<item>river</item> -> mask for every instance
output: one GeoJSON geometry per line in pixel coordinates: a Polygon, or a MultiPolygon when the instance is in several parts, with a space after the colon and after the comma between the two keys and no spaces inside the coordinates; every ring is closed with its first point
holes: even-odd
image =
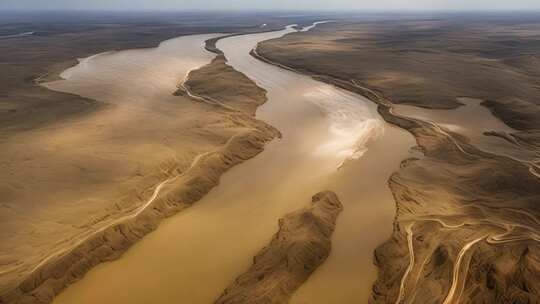
{"type": "Polygon", "coordinates": [[[489,136],[484,133],[494,131],[509,134],[519,132],[508,126],[501,120],[494,116],[490,110],[481,104],[482,100],[474,98],[463,97],[457,99],[462,105],[458,108],[449,110],[441,109],[432,109],[417,107],[410,105],[398,105],[394,106],[394,111],[401,115],[435,123],[440,126],[450,131],[466,137],[472,145],[486,152],[492,153],[509,157],[524,162],[538,161],[539,156],[536,152],[525,149],[502,138],[495,136],[489,136]]]}
{"type": "MultiPolygon", "coordinates": [[[[283,138],[270,143],[260,155],[235,167],[222,176],[220,184],[194,206],[162,222],[158,229],[136,244],[118,260],[95,267],[84,278],[61,293],[54,303],[188,303],[193,304],[212,303],[235,277],[248,268],[256,252],[266,244],[278,229],[278,219],[287,213],[307,205],[312,195],[326,189],[336,191],[345,208],[338,219],[330,257],[295,294],[291,303],[366,303],[377,271],[373,265],[373,250],[390,236],[395,212],[395,204],[387,183],[389,176],[398,169],[401,161],[411,155],[409,151],[415,144],[414,138],[404,131],[386,124],[378,114],[373,103],[360,96],[310,78],[257,60],[248,54],[260,42],[294,32],[292,26],[280,31],[230,37],[219,41],[217,45],[225,54],[231,66],[244,73],[268,92],[268,102],[258,109],[256,116],[274,126],[282,132],[283,138]]],[[[113,59],[120,52],[106,55],[115,65],[114,70],[129,73],[130,68],[121,66],[134,63],[113,59]]],[[[155,49],[136,50],[140,56],[158,56],[159,50],[166,43],[155,49]]],[[[88,65],[112,64],[96,60],[90,60],[80,63],[88,65]]],[[[159,77],[160,71],[156,70],[139,77],[159,77]]],[[[169,84],[162,87],[168,95],[174,92],[169,84]]],[[[179,52],[184,46],[177,44],[179,52]]]]}

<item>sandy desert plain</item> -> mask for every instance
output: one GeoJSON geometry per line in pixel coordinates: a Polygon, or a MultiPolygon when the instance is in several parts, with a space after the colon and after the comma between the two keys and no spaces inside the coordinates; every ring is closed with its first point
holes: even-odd
{"type": "Polygon", "coordinates": [[[0,12],[0,303],[360,303],[536,303],[540,301],[540,117],[540,13],[340,13],[228,12],[166,13],[0,12]]]}

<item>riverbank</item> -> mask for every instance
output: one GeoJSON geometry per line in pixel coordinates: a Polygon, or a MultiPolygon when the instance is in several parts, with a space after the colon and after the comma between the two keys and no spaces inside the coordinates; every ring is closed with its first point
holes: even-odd
{"type": "Polygon", "coordinates": [[[83,58],[106,51],[156,47],[161,41],[181,36],[210,33],[231,33],[254,32],[265,30],[275,30],[294,22],[306,24],[320,17],[307,14],[296,14],[292,16],[285,16],[261,12],[254,13],[230,12],[198,12],[155,13],[149,14],[142,13],[126,14],[119,12],[105,15],[93,12],[50,12],[38,14],[30,12],[10,12],[3,15],[0,21],[0,33],[10,39],[0,39],[0,46],[3,51],[0,61],[4,67],[4,73],[0,77],[0,134],[2,138],[9,136],[14,132],[21,132],[47,126],[69,119],[76,119],[100,110],[102,103],[75,95],[48,90],[35,83],[36,78],[42,81],[57,80],[57,75],[64,70],[77,64],[77,58],[83,58]],[[21,33],[29,34],[25,36],[12,36],[21,33]],[[266,28],[261,28],[262,23],[266,24],[266,28]]]}
{"type": "MultiPolygon", "coordinates": [[[[135,303],[186,301],[193,303],[208,303],[215,301],[237,275],[249,268],[253,257],[268,241],[275,232],[277,220],[286,214],[302,207],[304,202],[321,189],[333,189],[342,201],[345,210],[338,220],[329,257],[291,299],[292,304],[312,296],[322,301],[336,301],[368,300],[370,285],[376,274],[370,259],[373,249],[390,235],[394,215],[393,200],[386,183],[389,176],[409,154],[408,149],[414,144],[412,136],[399,129],[383,123],[373,104],[359,96],[301,75],[268,65],[248,55],[250,51],[259,41],[275,38],[294,31],[291,26],[282,31],[231,37],[217,41],[217,47],[226,55],[228,65],[241,72],[267,91],[268,101],[257,110],[257,118],[278,128],[283,136],[280,140],[271,142],[257,157],[243,163],[224,174],[218,186],[191,208],[164,221],[157,230],[133,246],[121,259],[101,265],[88,273],[85,278],[69,288],[56,299],[54,303],[94,303],[98,302],[135,303]],[[370,235],[357,235],[358,229],[370,229],[370,235]],[[318,292],[309,292],[316,287],[318,292]]],[[[234,104],[212,100],[212,90],[207,90],[207,98],[199,101],[234,112],[234,104]]],[[[184,87],[195,88],[198,84],[187,82],[184,87]]],[[[199,75],[212,75],[213,68],[199,75]]]]}
{"type": "MultiPolygon", "coordinates": [[[[429,302],[458,303],[536,301],[538,267],[534,262],[540,254],[536,241],[538,228],[537,215],[539,211],[534,203],[540,184],[534,165],[499,155],[497,150],[480,151],[464,136],[440,126],[436,123],[399,116],[392,111],[393,102],[404,102],[430,108],[453,108],[463,95],[444,97],[451,92],[477,90],[474,96],[480,98],[477,87],[471,87],[464,83],[439,91],[440,95],[435,96],[437,83],[428,91],[417,89],[424,86],[422,79],[437,80],[424,73],[419,73],[418,66],[407,71],[392,54],[376,49],[377,54],[351,64],[350,56],[360,56],[365,50],[352,48],[350,44],[355,41],[366,41],[366,37],[377,39],[396,36],[371,36],[386,25],[374,22],[367,24],[325,25],[311,33],[289,35],[282,39],[265,42],[258,47],[256,55],[368,97],[378,104],[379,113],[389,122],[409,131],[414,135],[425,157],[405,161],[388,182],[396,200],[397,213],[393,236],[375,251],[375,262],[379,269],[378,278],[373,287],[371,303],[429,302]],[[386,81],[375,82],[383,71],[372,71],[381,63],[394,67],[394,74],[385,74],[386,81]],[[413,101],[411,95],[414,90],[423,96],[413,101]],[[405,81],[408,88],[402,90],[397,81],[405,81]],[[415,77],[401,77],[413,70],[415,77]],[[306,44],[313,52],[305,54],[306,44]],[[512,261],[512,267],[504,268],[507,262],[512,261]]],[[[498,106],[513,113],[505,116],[493,112],[508,124],[518,128],[514,122],[524,119],[522,106],[518,111],[515,102],[513,107],[498,106]]],[[[402,32],[423,22],[403,21],[402,32]]],[[[406,56],[422,57],[422,53],[404,50],[406,56]]],[[[438,21],[431,21],[425,31],[437,28],[438,21]]],[[[426,57],[441,59],[429,52],[426,57]]],[[[388,47],[400,48],[399,43],[388,47]]],[[[487,90],[492,95],[496,92],[487,90]]]]}
{"type": "MultiPolygon", "coordinates": [[[[46,258],[35,256],[36,266],[28,259],[19,270],[10,270],[11,276],[3,275],[1,303],[47,303],[66,286],[78,280],[90,269],[97,264],[117,258],[133,244],[155,229],[161,220],[189,207],[218,184],[220,176],[231,167],[261,152],[265,144],[280,134],[275,129],[253,118],[253,109],[265,102],[265,94],[245,77],[231,69],[224,75],[220,75],[220,80],[241,83],[246,89],[242,96],[213,94],[212,98],[232,103],[242,112],[238,113],[186,96],[173,96],[173,88],[179,83],[163,82],[166,78],[159,78],[157,83],[166,85],[163,92],[157,91],[153,83],[146,84],[154,90],[132,100],[126,106],[117,100],[109,101],[115,92],[122,92],[123,84],[111,82],[109,87],[100,85],[103,96],[92,96],[92,86],[87,86],[79,93],[111,103],[107,110],[85,120],[66,124],[54,130],[45,130],[46,138],[77,130],[79,139],[94,142],[93,148],[112,152],[117,146],[124,151],[129,143],[118,139],[116,125],[120,123],[124,132],[135,133],[147,145],[153,141],[144,135],[151,127],[153,135],[161,133],[166,136],[166,146],[174,148],[175,157],[158,145],[152,148],[158,154],[153,157],[146,157],[141,177],[127,180],[128,184],[119,188],[126,191],[132,188],[145,189],[134,195],[128,193],[121,203],[112,198],[114,210],[103,204],[105,216],[99,217],[91,224],[68,232],[69,239],[58,244],[46,258]],[[94,121],[109,125],[115,139],[103,136],[103,130],[99,128],[96,135],[94,121]],[[117,120],[124,113],[139,119],[107,123],[108,119],[117,120]],[[150,117],[160,117],[160,126],[153,127],[145,122],[150,117]],[[144,103],[147,94],[153,94],[152,113],[144,103]],[[166,109],[170,113],[180,113],[173,116],[159,114],[166,109]],[[106,147],[97,144],[94,140],[105,141],[106,147]],[[163,164],[155,168],[157,162],[163,164]],[[130,126],[130,121],[137,124],[130,126]]],[[[46,85],[58,90],[79,90],[77,83],[82,81],[93,84],[90,78],[79,78],[77,65],[66,76],[68,80],[46,85]]],[[[80,62],[83,67],[90,65],[108,64],[107,60],[122,57],[121,53],[112,53],[80,62]]],[[[64,212],[64,219],[74,218],[75,210],[66,214],[59,205],[55,210],[49,205],[50,211],[64,212]]],[[[220,83],[210,76],[202,87],[209,88],[220,83]]],[[[71,152],[62,154],[63,161],[70,165],[71,152]]],[[[132,156],[121,153],[121,157],[130,165],[128,157],[138,157],[136,153],[132,156]]],[[[61,238],[67,231],[56,229],[56,238],[61,238]]],[[[94,205],[81,210],[88,212],[90,207],[98,207],[98,198],[94,198],[94,205]]],[[[210,69],[219,62],[214,61],[201,69],[210,69]]],[[[164,48],[176,49],[173,43],[167,43],[164,48]]],[[[19,242],[26,240],[25,235],[18,233],[19,242]]],[[[15,250],[19,258],[23,258],[25,253],[15,250]]],[[[108,203],[103,196],[108,192],[100,192],[104,204],[108,203]]],[[[199,92],[195,87],[190,95],[196,96],[199,92]]],[[[181,69],[170,75],[182,75],[181,69]]],[[[17,248],[16,242],[10,242],[11,248],[17,248]]],[[[19,226],[11,219],[14,229],[19,226]]],[[[95,163],[93,170],[97,170],[99,163],[95,163]]],[[[112,67],[120,73],[121,67],[112,67]]],[[[46,161],[45,154],[39,161],[46,161]]],[[[39,227],[39,220],[32,225],[39,227]]],[[[51,241],[51,236],[46,236],[47,241],[51,241]]],[[[103,81],[98,78],[96,85],[103,81]]],[[[187,46],[180,41],[178,45],[187,46]]],[[[201,42],[208,38],[203,36],[201,42]]],[[[192,74],[197,76],[196,69],[192,74]]]]}
{"type": "Polygon", "coordinates": [[[253,265],[244,273],[239,276],[224,292],[217,300],[215,304],[240,303],[288,303],[291,296],[310,276],[320,266],[325,262],[331,251],[331,237],[335,229],[336,220],[343,207],[337,196],[332,191],[323,191],[313,196],[310,205],[301,209],[288,214],[279,219],[279,230],[272,238],[269,244],[259,251],[253,259],[253,265]]]}

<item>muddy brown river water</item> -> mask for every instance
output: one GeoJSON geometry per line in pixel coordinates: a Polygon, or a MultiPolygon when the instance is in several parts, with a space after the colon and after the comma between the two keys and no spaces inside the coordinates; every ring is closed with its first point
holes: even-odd
{"type": "Polygon", "coordinates": [[[538,159],[539,155],[532,151],[522,148],[499,137],[485,135],[485,132],[496,131],[510,134],[518,131],[508,126],[502,121],[493,115],[488,108],[484,107],[481,99],[463,97],[457,99],[463,105],[453,110],[430,109],[406,105],[398,105],[393,108],[395,112],[402,115],[436,123],[438,125],[450,131],[464,136],[476,147],[484,151],[501,155],[524,161],[533,161],[538,159]]]}
{"type": "MultiPolygon", "coordinates": [[[[277,230],[280,217],[307,204],[314,193],[327,189],[335,191],[343,202],[344,210],[338,220],[333,239],[333,248],[329,258],[298,291],[291,303],[366,303],[377,272],[373,264],[373,250],[390,236],[395,212],[395,203],[387,185],[388,178],[410,154],[410,148],[415,145],[414,137],[404,131],[386,124],[378,114],[373,103],[360,96],[255,59],[248,54],[261,41],[276,38],[295,31],[292,26],[280,31],[231,37],[219,41],[217,45],[226,54],[230,65],[247,75],[268,92],[268,102],[258,109],[257,116],[282,131],[283,138],[270,143],[260,155],[237,166],[222,176],[220,184],[191,208],[162,222],[158,229],[136,244],[118,260],[100,265],[89,272],[84,278],[61,293],[54,303],[186,303],[195,304],[212,303],[229,283],[249,266],[255,253],[266,244],[277,230]]],[[[164,43],[159,48],[130,51],[128,56],[141,56],[140,67],[133,66],[137,59],[123,60],[127,53],[116,52],[86,60],[70,71],[83,80],[85,73],[97,73],[105,67],[127,74],[151,68],[144,65],[165,46],[183,50],[182,43],[164,43]]],[[[157,94],[172,94],[177,84],[177,77],[163,78],[159,69],[170,69],[166,64],[145,73],[136,74],[151,82],[156,76],[162,79],[155,86],[157,94]]],[[[77,83],[81,90],[99,90],[107,78],[89,77],[93,81],[77,83]]],[[[109,93],[121,99],[126,90],[110,88],[109,93]]],[[[185,44],[202,41],[200,36],[183,37],[185,44]]]]}

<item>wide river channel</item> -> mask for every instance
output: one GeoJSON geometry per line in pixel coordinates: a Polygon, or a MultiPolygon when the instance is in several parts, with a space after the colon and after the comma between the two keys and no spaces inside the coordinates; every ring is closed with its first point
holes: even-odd
{"type": "MultiPolygon", "coordinates": [[[[250,56],[250,52],[259,42],[295,32],[292,26],[280,31],[237,36],[220,40],[216,46],[225,53],[230,65],[245,74],[268,92],[268,102],[258,109],[256,116],[281,130],[283,137],[270,143],[261,154],[235,167],[222,176],[220,184],[192,207],[162,222],[158,229],[133,246],[118,260],[100,265],[91,270],[82,280],[68,288],[58,296],[54,303],[117,303],[177,303],[202,304],[213,303],[227,286],[252,263],[252,258],[271,238],[278,228],[278,219],[287,213],[308,205],[312,195],[322,190],[335,190],[345,207],[337,222],[330,257],[295,294],[291,303],[367,303],[376,272],[373,262],[373,250],[391,236],[396,204],[386,183],[391,174],[399,168],[400,162],[411,155],[410,148],[415,145],[414,138],[406,132],[385,123],[377,113],[375,104],[360,96],[296,73],[262,62],[250,56]]],[[[163,55],[159,48],[167,48],[166,55],[185,54],[184,46],[200,45],[192,49],[210,60],[211,56],[203,50],[203,42],[209,35],[193,35],[174,39],[153,49],[115,52],[89,58],[70,70],[73,81],[84,81],[82,74],[103,72],[114,63],[117,78],[124,71],[128,80],[137,74],[137,81],[154,83],[157,76],[160,82],[155,86],[171,97],[177,84],[183,81],[183,73],[174,77],[160,77],[159,67],[169,70],[171,65],[156,65],[149,57],[163,55]]],[[[92,83],[77,85],[85,91],[98,90],[108,79],[91,77],[92,83]]],[[[109,85],[107,94],[124,94],[125,90],[114,91],[109,85]]],[[[181,62],[183,57],[178,55],[173,61],[181,62]]]]}

